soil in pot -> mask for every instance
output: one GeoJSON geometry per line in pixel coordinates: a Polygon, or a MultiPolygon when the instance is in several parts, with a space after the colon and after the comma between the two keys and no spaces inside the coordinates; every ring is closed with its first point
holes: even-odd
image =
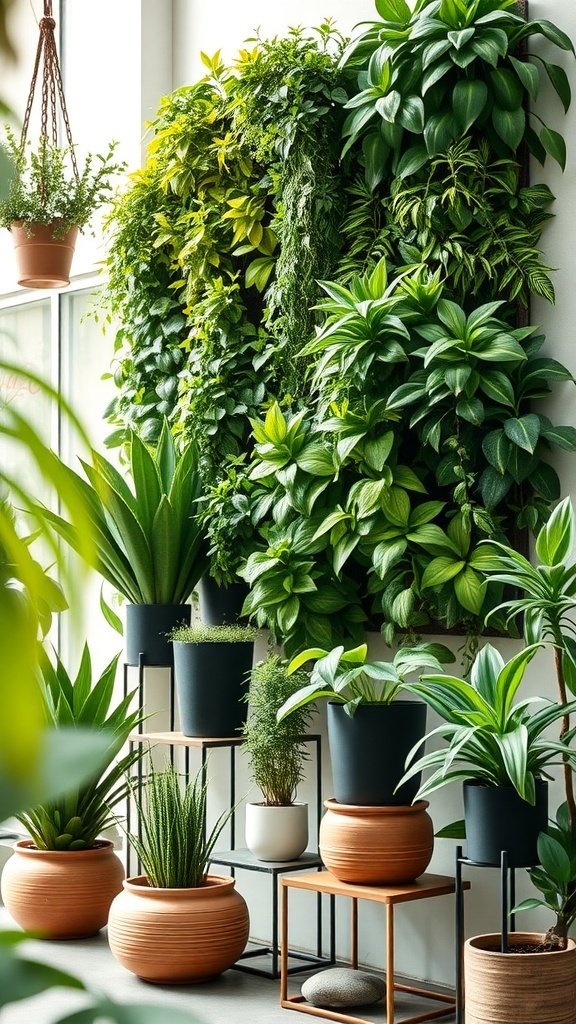
{"type": "Polygon", "coordinates": [[[466,1004],[466,1024],[573,1024],[576,1004],[576,944],[570,939],[567,950],[548,952],[528,951],[530,947],[539,947],[541,935],[520,932],[509,935],[510,953],[500,953],[500,936],[496,934],[476,936],[464,944],[464,965],[466,1004]]]}

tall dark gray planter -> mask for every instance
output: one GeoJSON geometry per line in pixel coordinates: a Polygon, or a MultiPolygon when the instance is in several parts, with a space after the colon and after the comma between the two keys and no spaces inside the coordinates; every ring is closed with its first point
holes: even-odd
{"type": "Polygon", "coordinates": [[[172,604],[126,604],[126,614],[125,658],[128,665],[137,665],[139,661],[139,653],[143,654],[144,664],[152,666],[171,666],[173,662],[173,649],[171,641],[165,636],[178,625],[184,623],[189,624],[191,620],[191,604],[172,604]]]}
{"type": "Polygon", "coordinates": [[[427,710],[425,703],[409,701],[394,701],[390,704],[372,704],[360,705],[351,719],[341,704],[328,703],[328,732],[335,800],[342,804],[381,806],[411,804],[420,785],[420,776],[412,778],[395,793],[395,789],[405,770],[405,760],[410,750],[425,734],[427,710]]]}
{"type": "Polygon", "coordinates": [[[513,786],[498,787],[486,785],[470,779],[463,786],[467,846],[466,851],[468,858],[476,863],[499,866],[501,862],[501,851],[507,850],[510,865],[516,867],[526,867],[538,864],[537,844],[538,834],[548,828],[548,782],[536,781],[536,802],[534,806],[521,798],[513,786]]]}
{"type": "Polygon", "coordinates": [[[199,599],[201,622],[207,625],[233,624],[239,621],[243,604],[249,592],[248,586],[243,583],[234,583],[227,587],[219,586],[212,577],[205,575],[199,582],[197,588],[199,599]]]}
{"type": "Polygon", "coordinates": [[[245,726],[248,705],[242,698],[248,689],[253,657],[253,642],[230,643],[222,642],[194,643],[173,641],[176,691],[179,709],[181,730],[185,736],[224,737],[233,737],[245,726]]]}

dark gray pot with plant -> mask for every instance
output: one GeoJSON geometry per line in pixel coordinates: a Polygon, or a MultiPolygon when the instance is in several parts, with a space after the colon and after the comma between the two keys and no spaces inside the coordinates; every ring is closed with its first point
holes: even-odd
{"type": "MultiPolygon", "coordinates": [[[[62,462],[59,467],[66,487],[67,503],[72,499],[85,501],[94,539],[92,545],[62,516],[46,511],[45,516],[61,537],[93,566],[107,582],[127,600],[126,629],[126,662],[136,666],[141,653],[145,665],[172,665],[173,650],[167,635],[178,623],[190,622],[191,608],[186,602],[205,569],[207,561],[203,530],[193,514],[194,504],[202,492],[196,447],[189,445],[180,454],[165,421],[157,446],[151,451],[136,434],[131,434],[128,446],[129,464],[132,486],[126,483],[125,475],[99,453],[93,450],[91,463],[81,461],[86,480],[62,462]]],[[[104,605],[107,620],[121,630],[117,617],[104,605]]]]}
{"type": "Polygon", "coordinates": [[[201,624],[196,626],[181,626],[174,629],[170,635],[174,650],[174,671],[181,730],[185,736],[235,737],[246,723],[247,707],[244,697],[248,689],[250,671],[252,667],[254,641],[258,633],[253,627],[236,625],[209,626],[201,624]]]}
{"type": "Polygon", "coordinates": [[[443,737],[446,745],[421,757],[417,757],[422,744],[418,744],[410,754],[404,781],[423,771],[428,776],[415,797],[420,799],[454,781],[464,782],[465,820],[442,831],[454,837],[465,829],[468,857],[476,862],[499,866],[501,851],[507,850],[511,866],[529,866],[538,862],[537,846],[538,832],[547,829],[547,777],[554,764],[576,766],[576,753],[566,740],[550,738],[545,734],[549,727],[576,709],[576,701],[561,704],[538,697],[513,702],[526,668],[542,644],[531,644],[505,663],[497,650],[487,643],[479,653],[470,671],[470,681],[443,675],[426,675],[417,683],[409,684],[408,689],[424,699],[445,721],[433,733],[443,737]]]}
{"type": "Polygon", "coordinates": [[[227,585],[218,583],[212,576],[205,574],[199,582],[197,590],[199,596],[200,618],[204,624],[216,626],[226,624],[233,624],[241,618],[242,608],[249,591],[246,584],[238,582],[227,585]]]}
{"type": "Polygon", "coordinates": [[[442,663],[454,660],[450,651],[441,644],[421,644],[398,650],[392,662],[370,662],[366,661],[367,649],[366,644],[349,651],[339,647],[327,652],[318,649],[305,651],[291,662],[290,669],[294,671],[313,658],[319,658],[311,671],[310,682],[286,701],[278,714],[281,719],[308,704],[321,699],[328,699],[328,728],[335,800],[341,804],[383,806],[411,804],[418,787],[414,778],[405,786],[397,788],[404,771],[405,760],[413,746],[424,736],[426,724],[426,705],[420,702],[396,700],[409,674],[427,667],[441,668],[442,663]]]}

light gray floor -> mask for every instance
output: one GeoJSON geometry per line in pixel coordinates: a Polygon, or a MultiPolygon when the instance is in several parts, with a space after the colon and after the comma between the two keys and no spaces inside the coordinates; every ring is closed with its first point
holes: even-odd
{"type": "MultiPolygon", "coordinates": [[[[28,955],[71,971],[92,987],[104,992],[120,1002],[134,1001],[158,1004],[158,1024],[162,1024],[162,1005],[172,1005],[188,1010],[200,1024],[311,1024],[316,1018],[309,1015],[283,1009],[279,1005],[279,981],[257,978],[231,969],[214,982],[195,986],[178,987],[154,986],[142,983],[118,964],[111,955],[104,930],[98,937],[81,941],[59,942],[31,941],[24,947],[28,955]]],[[[11,1006],[0,1012],[0,1024],[53,1024],[59,1017],[80,1007],[83,1001],[81,994],[59,989],[11,1006]]],[[[396,1022],[400,1024],[405,1016],[440,1005],[413,999],[402,993],[396,1000],[396,1022]]],[[[367,1020],[381,1023],[385,1018],[384,1004],[379,1004],[374,1014],[364,1009],[350,1012],[367,1020]]],[[[296,993],[306,974],[298,974],[290,980],[290,994],[296,993]]],[[[0,928],[14,927],[7,912],[0,906],[0,928]]],[[[453,1024],[454,1016],[440,1018],[448,1024],[453,1024]]]]}

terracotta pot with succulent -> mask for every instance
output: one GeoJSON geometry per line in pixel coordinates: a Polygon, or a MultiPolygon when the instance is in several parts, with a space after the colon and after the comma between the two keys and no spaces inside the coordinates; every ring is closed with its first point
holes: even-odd
{"type": "Polygon", "coordinates": [[[111,842],[98,838],[113,821],[112,810],[128,793],[124,775],[140,755],[138,750],[117,758],[130,733],[141,721],[139,711],[129,711],[134,694],[130,693],[111,710],[118,655],[94,682],[89,648],[85,645],[76,679],[72,679],[58,657],[52,665],[46,655],[42,658],[40,679],[46,718],[51,727],[64,730],[91,727],[109,738],[97,773],[64,796],[17,814],[17,818],[30,834],[31,839],[18,842],[2,876],[2,897],[10,914],[24,928],[50,939],[77,938],[95,934],[106,924],[110,903],[121,888],[124,871],[111,842]]]}
{"type": "MultiPolygon", "coordinates": [[[[56,532],[94,567],[104,579],[129,602],[126,609],[126,661],[136,666],[142,653],[146,665],[172,665],[172,647],[165,634],[180,621],[190,621],[191,607],[186,603],[206,564],[203,534],[195,517],[195,502],[202,492],[195,447],[189,444],[182,453],[178,452],[168,426],[165,422],[157,446],[151,451],[136,434],[131,434],[128,449],[132,488],[114,465],[98,452],[92,451],[92,463],[81,461],[87,481],[63,463],[60,468],[66,486],[86,503],[95,541],[93,547],[87,549],[80,532],[60,515],[42,510],[56,532]]],[[[111,619],[110,610],[105,607],[106,615],[111,619]]]]}
{"type": "Polygon", "coordinates": [[[246,722],[247,706],[243,699],[247,691],[257,630],[251,626],[233,625],[209,626],[201,624],[176,626],[169,634],[174,650],[175,684],[182,732],[187,736],[234,737],[246,722]]]}
{"type": "Polygon", "coordinates": [[[248,938],[249,922],[247,907],[232,878],[208,874],[207,869],[214,846],[232,811],[224,811],[211,830],[206,830],[206,784],[199,773],[193,782],[182,787],[180,776],[172,767],[150,773],[143,798],[137,794],[141,838],[131,834],[129,838],[144,868],[146,874],[125,880],[124,890],[114,901],[110,910],[108,936],[112,952],[122,965],[144,980],[160,984],[189,984],[212,978],[230,967],[242,953],[248,938]]]}
{"type": "Polygon", "coordinates": [[[22,144],[9,126],[5,126],[4,150],[13,167],[7,197],[0,201],[0,225],[9,229],[13,238],[18,271],[18,283],[25,287],[60,288],[69,284],[70,269],[78,232],[83,230],[96,210],[112,197],[114,177],[124,171],[125,165],[115,159],[116,142],[111,143],[105,155],[88,154],[81,172],[76,173],[71,162],[72,150],[54,145],[45,134],[41,136],[36,151],[28,140],[22,144]]]}
{"type": "Polygon", "coordinates": [[[308,726],[311,712],[309,707],[304,705],[281,721],[277,721],[277,711],[307,680],[305,673],[299,671],[290,676],[287,664],[275,655],[270,655],[265,662],[259,663],[252,671],[249,691],[245,698],[249,704],[250,712],[243,732],[244,747],[248,753],[253,780],[262,792],[263,799],[260,803],[252,802],[246,804],[246,845],[260,861],[287,861],[296,859],[305,851],[308,841],[308,804],[296,801],[297,788],[303,778],[303,768],[306,752],[301,740],[308,726]]]}
{"type": "Polygon", "coordinates": [[[454,660],[452,653],[444,645],[431,643],[399,648],[391,662],[367,661],[367,645],[345,652],[341,646],[329,652],[319,649],[305,651],[291,662],[289,670],[294,671],[310,660],[318,658],[312,670],[310,683],[291,696],[278,712],[279,720],[320,699],[328,699],[328,731],[335,799],[326,801],[327,812],[320,825],[320,852],[328,868],[343,881],[383,884],[407,881],[420,875],[429,863],[433,848],[432,822],[426,812],[427,803],[421,800],[415,809],[411,806],[417,787],[413,780],[400,790],[399,785],[405,760],[411,748],[425,733],[426,707],[421,702],[396,700],[410,673],[454,660]]]}

